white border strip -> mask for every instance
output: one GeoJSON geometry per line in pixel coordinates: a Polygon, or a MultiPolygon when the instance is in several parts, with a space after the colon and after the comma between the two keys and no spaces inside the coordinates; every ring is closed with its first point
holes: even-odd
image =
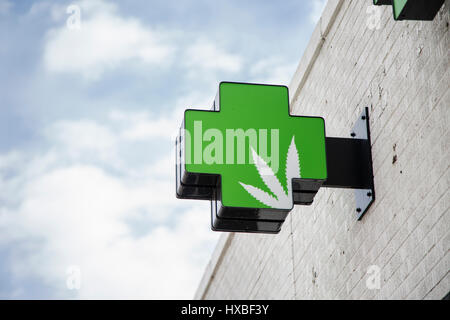
{"type": "Polygon", "coordinates": [[[290,98],[291,103],[296,100],[306,81],[315,62],[315,61],[319,54],[332,25],[334,24],[336,17],[340,10],[344,1],[345,0],[328,0],[327,4],[312,34],[307,46],[289,86],[290,98]]]}
{"type": "Polygon", "coordinates": [[[195,300],[204,299],[212,281],[215,277],[217,271],[220,266],[225,255],[227,251],[230,246],[231,242],[234,237],[234,233],[224,233],[220,237],[212,256],[205,270],[204,274],[197,290],[194,297],[195,300]]]}

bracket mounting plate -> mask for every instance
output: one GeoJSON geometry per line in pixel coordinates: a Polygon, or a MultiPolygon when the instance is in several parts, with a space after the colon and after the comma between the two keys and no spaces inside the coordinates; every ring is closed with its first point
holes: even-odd
{"type": "Polygon", "coordinates": [[[364,167],[367,168],[370,179],[369,178],[370,183],[369,188],[365,189],[355,189],[356,211],[357,220],[361,220],[363,216],[367,211],[375,200],[375,191],[373,179],[373,170],[371,148],[370,130],[369,117],[369,110],[366,106],[363,111],[358,118],[352,130],[351,135],[352,138],[357,139],[367,140],[368,148],[367,148],[369,155],[366,159],[370,163],[366,163],[364,167]]]}

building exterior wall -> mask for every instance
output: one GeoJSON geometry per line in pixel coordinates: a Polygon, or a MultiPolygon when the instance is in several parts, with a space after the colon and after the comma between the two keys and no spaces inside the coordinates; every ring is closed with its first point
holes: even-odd
{"type": "Polygon", "coordinates": [[[442,299],[450,290],[450,234],[449,185],[450,133],[448,129],[450,113],[449,34],[449,0],[445,3],[433,22],[407,21],[397,22],[392,18],[392,6],[378,7],[381,12],[379,29],[367,25],[371,14],[366,11],[373,0],[329,0],[290,85],[291,113],[300,115],[321,116],[325,118],[327,136],[348,137],[350,129],[364,107],[369,106],[376,200],[361,221],[355,220],[353,190],[320,188],[312,206],[296,206],[287,219],[279,235],[235,234],[223,234],[196,293],[197,299],[442,299]],[[377,288],[377,274],[380,281],[377,288]]]}

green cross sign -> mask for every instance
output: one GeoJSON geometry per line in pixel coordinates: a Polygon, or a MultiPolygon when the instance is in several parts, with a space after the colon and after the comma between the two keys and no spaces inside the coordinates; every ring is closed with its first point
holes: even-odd
{"type": "Polygon", "coordinates": [[[230,208],[277,209],[290,211],[293,207],[293,181],[304,182],[324,182],[327,178],[324,119],[320,117],[293,116],[289,114],[289,101],[288,88],[284,86],[221,82],[212,111],[189,109],[185,111],[181,145],[179,153],[183,160],[180,164],[180,179],[185,183],[207,191],[217,188],[222,206],[230,208]]]}

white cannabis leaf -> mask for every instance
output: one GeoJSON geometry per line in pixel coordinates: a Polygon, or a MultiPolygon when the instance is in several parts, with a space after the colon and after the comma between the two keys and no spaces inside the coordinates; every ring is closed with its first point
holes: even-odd
{"type": "Polygon", "coordinates": [[[264,191],[256,187],[239,182],[246,191],[257,200],[266,205],[272,208],[285,209],[289,209],[293,207],[292,186],[292,178],[301,178],[300,171],[300,164],[297,149],[295,143],[295,137],[293,136],[291,143],[288,149],[286,163],[287,195],[280,182],[273,172],[273,171],[261,157],[251,148],[254,164],[262,180],[267,187],[275,196],[275,197],[264,191]]]}

